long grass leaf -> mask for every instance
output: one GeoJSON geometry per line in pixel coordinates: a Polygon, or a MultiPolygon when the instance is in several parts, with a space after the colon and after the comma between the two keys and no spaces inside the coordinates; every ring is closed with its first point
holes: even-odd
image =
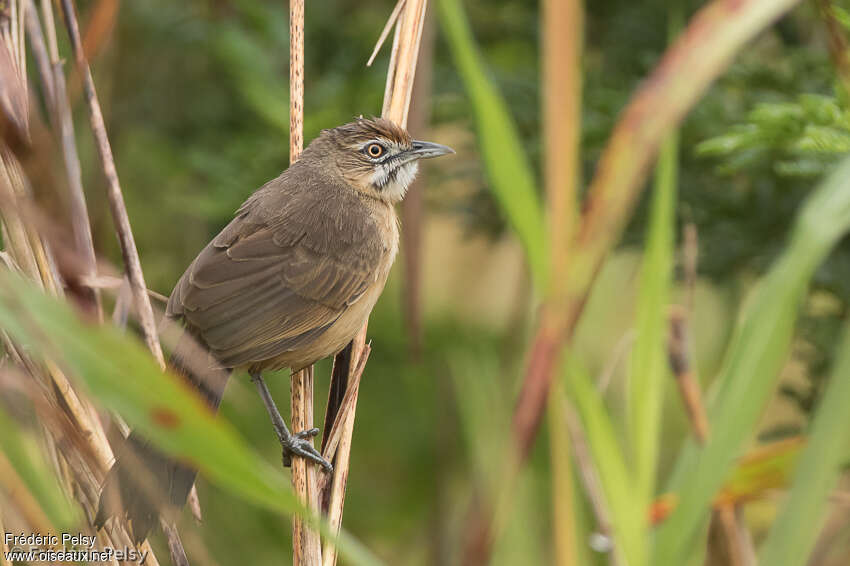
{"type": "Polygon", "coordinates": [[[760,563],[765,566],[802,566],[806,561],[822,525],[829,493],[836,485],[846,454],[846,447],[850,439],[850,413],[847,409],[850,404],[850,327],[845,327],[844,336],[837,349],[837,360],[829,382],[822,394],[822,400],[816,412],[807,444],[799,460],[794,475],[794,483],[790,496],[772,527],[762,552],[760,563]]]}
{"type": "Polygon", "coordinates": [[[647,539],[643,535],[646,512],[646,507],[641,507],[635,493],[633,477],[626,464],[624,453],[602,399],[586,371],[574,356],[564,353],[564,377],[569,397],[575,407],[585,431],[592,457],[602,486],[614,536],[615,550],[628,565],[633,566],[644,563],[647,550],[647,539]]]}
{"type": "Polygon", "coordinates": [[[21,478],[52,524],[60,529],[69,529],[77,518],[77,514],[65,496],[46,462],[38,457],[40,453],[35,449],[35,440],[14,422],[12,418],[0,407],[0,449],[21,478]]]}
{"type": "Polygon", "coordinates": [[[711,501],[725,481],[746,440],[750,437],[761,413],[773,390],[781,367],[787,356],[799,305],[815,269],[850,226],[850,159],[845,159],[838,168],[808,199],[795,224],[789,246],[756,289],[737,326],[718,380],[717,394],[710,402],[709,415],[712,428],[711,436],[702,450],[689,440],[680,457],[673,477],[672,488],[680,497],[680,502],[672,516],[662,526],[657,534],[652,564],[679,564],[684,562],[707,516],[711,501]]]}
{"type": "Polygon", "coordinates": [[[629,383],[630,397],[629,405],[631,446],[635,471],[635,486],[643,507],[647,507],[654,494],[656,467],[664,386],[670,380],[665,350],[667,329],[667,312],[672,278],[677,178],[677,137],[674,133],[664,144],[658,164],[645,253],[643,259],[637,308],[637,336],[632,355],[629,383]]]}
{"type": "Polygon", "coordinates": [[[459,0],[440,0],[438,4],[442,25],[454,59],[468,95],[475,116],[481,153],[490,187],[523,246],[537,287],[541,289],[546,273],[545,221],[532,169],[513,120],[505,102],[485,71],[485,64],[477,51],[467,19],[459,0]]]}
{"type": "MultiPolygon", "coordinates": [[[[214,483],[255,504],[283,513],[296,513],[316,521],[296,498],[280,470],[276,470],[249,448],[229,423],[213,415],[198,397],[179,380],[161,371],[147,351],[137,342],[121,334],[113,327],[83,324],[74,314],[68,305],[37,290],[20,277],[7,270],[0,270],[0,327],[35,356],[53,361],[85,385],[89,392],[107,407],[120,413],[129,423],[167,452],[190,461],[214,483]]],[[[341,552],[353,563],[371,566],[378,563],[364,547],[343,533],[339,538],[341,552]]],[[[319,527],[326,533],[330,533],[323,522],[319,527]]]]}

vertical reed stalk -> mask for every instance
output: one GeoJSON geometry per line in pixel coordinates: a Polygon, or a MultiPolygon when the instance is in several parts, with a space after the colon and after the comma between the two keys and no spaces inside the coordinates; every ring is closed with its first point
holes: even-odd
{"type": "Polygon", "coordinates": [[[134,301],[146,344],[161,367],[165,369],[165,362],[157,334],[155,322],[139,257],[126,208],[102,112],[90,68],[83,51],[76,14],[71,0],[62,0],[62,7],[68,34],[78,71],[82,77],[86,102],[89,110],[90,124],[94,135],[100,161],[107,184],[107,195],[134,301]]]}
{"type": "MultiPolygon", "coordinates": [[[[329,494],[328,517],[332,532],[338,533],[341,525],[349,467],[349,456],[354,426],[359,380],[370,350],[366,343],[367,322],[350,345],[350,350],[337,355],[335,363],[334,379],[347,379],[345,401],[338,407],[339,413],[333,420],[339,423],[339,440],[335,452],[332,446],[334,435],[329,436],[324,456],[334,462],[333,477],[324,490],[329,494]]],[[[382,116],[406,128],[427,6],[427,0],[400,0],[392,14],[398,14],[383,103],[382,116]]],[[[336,549],[331,545],[326,545],[324,551],[323,566],[335,566],[337,557],[336,549]]]]}
{"type": "MultiPolygon", "coordinates": [[[[409,352],[412,360],[418,360],[421,355],[423,337],[422,318],[422,288],[423,241],[424,191],[427,181],[427,166],[420,170],[416,179],[407,192],[400,206],[401,216],[401,223],[404,228],[402,236],[403,288],[402,305],[409,343],[409,352]]],[[[422,139],[430,117],[431,82],[435,33],[432,19],[426,15],[425,26],[421,40],[420,61],[414,84],[409,130],[413,137],[422,139]]]]}
{"type": "MultiPolygon", "coordinates": [[[[89,111],[90,125],[92,129],[101,165],[107,184],[107,196],[121,249],[123,261],[145,342],[161,369],[165,370],[166,364],[157,333],[155,320],[124,200],[105,123],[90,68],[84,53],[75,9],[71,0],[62,0],[61,4],[68,35],[78,71],[82,77],[85,97],[89,111]]],[[[188,566],[188,561],[176,528],[162,517],[160,522],[167,539],[172,561],[177,566],[188,566]]],[[[71,167],[70,173],[80,173],[72,170],[74,154],[69,152],[73,145],[73,131],[69,124],[62,123],[63,147],[66,151],[66,167],[71,167]]],[[[81,217],[87,216],[81,184],[73,200],[81,201],[71,208],[76,223],[82,222],[81,217]]],[[[57,98],[65,79],[58,79],[54,70],[54,88],[57,98]]],[[[45,0],[42,5],[52,21],[52,12],[49,1],[45,0]]],[[[56,43],[54,34],[50,31],[51,44],[56,43]]],[[[77,181],[70,177],[72,188],[77,181]]],[[[61,63],[57,60],[54,64],[54,69],[61,63]]],[[[66,116],[62,121],[69,121],[70,116],[66,116]]],[[[57,99],[54,104],[64,104],[57,99]]],[[[72,194],[78,189],[72,189],[72,194]]]]}
{"type": "MultiPolygon", "coordinates": [[[[62,372],[52,363],[39,364],[32,361],[4,335],[4,347],[31,377],[42,385],[38,390],[44,392],[45,398],[36,404],[48,451],[58,477],[68,493],[76,498],[88,517],[94,517],[101,480],[114,458],[104,430],[92,406],[78,394],[62,372]]],[[[62,295],[63,289],[52,266],[51,252],[32,222],[24,222],[25,212],[32,204],[23,168],[8,146],[3,146],[0,164],[0,211],[3,222],[4,239],[11,261],[7,264],[10,269],[20,268],[33,282],[53,294],[62,295]]],[[[13,0],[11,6],[16,17],[0,22],[3,39],[0,49],[4,60],[15,62],[12,68],[3,68],[2,84],[9,100],[21,102],[17,107],[3,106],[4,117],[26,128],[29,116],[28,101],[23,63],[25,59],[24,23],[27,8],[34,11],[32,3],[13,0]],[[11,34],[9,23],[16,30],[11,34]]],[[[122,526],[113,523],[97,534],[99,548],[132,546],[131,538],[122,526]]],[[[55,96],[55,84],[47,73],[42,75],[44,91],[55,96]]],[[[148,561],[151,566],[159,564],[145,541],[140,548],[149,552],[148,561]]],[[[38,21],[30,18],[30,27],[34,28],[38,21]]],[[[28,147],[22,150],[34,153],[36,148],[28,147]]]]}
{"type": "MultiPolygon", "coordinates": [[[[31,42],[36,53],[44,52],[48,59],[44,64],[48,67],[40,71],[44,85],[51,125],[60,138],[70,197],[70,212],[76,250],[82,260],[84,276],[93,277],[97,276],[95,252],[91,228],[82,181],[82,172],[76,144],[72,115],[67,93],[63,61],[59,54],[51,4],[48,0],[42,0],[42,10],[48,23],[45,30],[47,42],[41,31],[33,0],[27,0],[28,10],[28,27],[31,31],[31,42]]],[[[90,288],[88,292],[95,309],[98,321],[102,321],[102,309],[99,290],[90,288]]]]}
{"type": "MultiPolygon", "coordinates": [[[[304,46],[304,0],[290,0],[290,47],[289,59],[290,109],[289,156],[291,164],[298,160],[303,149],[304,46]]],[[[292,374],[291,379],[291,425],[293,431],[301,431],[313,428],[314,373],[312,366],[292,374]]],[[[321,542],[317,531],[309,527],[301,517],[292,516],[292,525],[293,566],[321,566],[321,542]]],[[[320,508],[320,498],[316,465],[301,458],[293,458],[292,463],[292,483],[297,496],[313,511],[318,513],[320,508]]]]}
{"type": "MultiPolygon", "coordinates": [[[[580,177],[579,154],[581,131],[582,51],[584,18],[582,0],[545,0],[542,5],[543,53],[543,94],[545,153],[544,178],[548,211],[550,270],[546,295],[547,299],[555,299],[560,296],[556,289],[567,277],[567,258],[577,219],[577,196],[580,177]]],[[[569,439],[563,417],[566,408],[560,396],[556,395],[549,402],[549,419],[552,487],[553,491],[553,533],[556,563],[560,566],[576,565],[575,515],[569,439]]]]}

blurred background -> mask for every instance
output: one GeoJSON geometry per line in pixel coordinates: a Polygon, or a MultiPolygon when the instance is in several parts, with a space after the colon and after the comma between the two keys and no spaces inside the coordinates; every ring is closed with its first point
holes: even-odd
{"type": "MultiPolygon", "coordinates": [[[[472,109],[432,5],[425,33],[411,120],[414,136],[453,146],[458,155],[426,166],[403,215],[403,250],[369,324],[372,353],[362,381],[343,525],[390,565],[451,564],[460,549],[468,505],[497,481],[503,447],[511,440],[491,432],[508,430],[537,304],[523,252],[492,194],[479,155],[472,109]]],[[[275,0],[92,0],[78,3],[86,51],[90,57],[148,286],[166,296],[196,253],[228,222],[245,197],[288,166],[288,13],[286,3],[275,0]]],[[[677,248],[686,225],[696,229],[699,254],[691,327],[695,370],[705,389],[717,373],[744,295],[781,250],[801,200],[850,148],[848,101],[830,59],[827,33],[815,2],[805,2],[745,49],[688,116],[681,128],[677,248]]],[[[386,45],[370,68],[365,64],[394,2],[330,0],[306,3],[305,145],[322,129],[380,112],[389,50],[386,45]]],[[[621,109],[668,45],[668,17],[675,4],[687,17],[703,2],[598,0],[586,3],[581,163],[585,186],[621,109]]],[[[752,443],[789,437],[803,432],[822,385],[850,298],[850,243],[844,241],[815,275],[778,388],[752,443]]],[[[540,14],[538,2],[468,0],[463,3],[480,52],[513,117],[535,172],[541,170],[540,14]]],[[[620,245],[603,266],[573,343],[593,375],[607,373],[606,397],[614,420],[624,420],[626,366],[621,359],[633,340],[637,286],[649,199],[646,193],[620,245]]],[[[291,553],[288,521],[208,484],[202,476],[198,485],[205,521],[196,528],[186,512],[183,523],[200,534],[211,564],[278,564],[291,553]]],[[[549,456],[544,429],[516,490],[511,522],[493,553],[493,564],[552,564],[549,456]]],[[[280,450],[252,384],[243,376],[231,382],[221,411],[272,464],[279,461],[280,450]]],[[[77,129],[97,253],[119,265],[121,260],[89,131],[77,129]]],[[[659,476],[663,486],[689,427],[675,388],[669,387],[664,407],[659,476]]],[[[745,509],[754,538],[762,537],[776,512],[777,498],[763,497],[745,509]]],[[[820,564],[846,564],[850,557],[850,531],[844,529],[820,564]]],[[[316,414],[323,414],[330,364],[317,365],[316,414]]],[[[77,122],[86,122],[78,81],[68,83],[77,122]]],[[[277,399],[289,397],[286,372],[267,379],[277,399]]],[[[682,262],[677,258],[674,300],[684,297],[682,262]]],[[[608,563],[586,540],[580,541],[589,562],[608,563]]],[[[848,521],[842,506],[836,520],[848,521]]]]}

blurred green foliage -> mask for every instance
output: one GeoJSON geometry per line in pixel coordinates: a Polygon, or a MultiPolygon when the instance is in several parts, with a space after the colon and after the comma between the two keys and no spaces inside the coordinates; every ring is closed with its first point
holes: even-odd
{"type": "MultiPolygon", "coordinates": [[[[252,191],[287,167],[288,87],[287,3],[274,0],[148,0],[122,3],[114,34],[92,62],[149,287],[167,294],[188,263],[252,191]]],[[[463,511],[481,485],[490,485],[488,466],[500,447],[476,444],[477,432],[491,425],[510,403],[498,393],[515,391],[521,360],[509,354],[527,330],[521,322],[505,331],[447,314],[426,321],[426,349],[420,362],[410,361],[398,300],[399,282],[395,274],[372,320],[369,334],[376,344],[362,386],[345,519],[346,527],[393,564],[442,563],[457,547],[463,511]],[[486,388],[477,407],[461,401],[486,388]]],[[[836,88],[821,25],[811,7],[803,6],[741,54],[682,125],[677,226],[692,220],[700,230],[700,272],[737,299],[749,277],[764,271],[783,248],[794,213],[815,182],[850,146],[846,97],[836,88]]],[[[370,69],[364,65],[393,2],[330,1],[307,4],[306,19],[305,140],[356,115],[379,114],[389,45],[370,69]]],[[[604,0],[587,3],[582,153],[583,177],[588,180],[619,111],[667,45],[666,18],[673,0],[604,0]]],[[[533,171],[541,170],[538,3],[525,0],[464,2],[481,56],[513,117],[533,171]]],[[[273,563],[288,552],[288,527],[277,515],[252,506],[208,483],[200,484],[206,543],[220,564],[243,563],[248,540],[253,564],[273,563]]],[[[816,291],[828,296],[834,308],[804,311],[800,338],[813,346],[801,355],[815,377],[825,372],[850,295],[850,248],[845,241],[815,275],[816,291]]],[[[471,158],[452,174],[470,189],[460,197],[440,193],[447,174],[435,171],[429,184],[431,212],[462,221],[472,237],[507,238],[507,220],[493,200],[481,164],[471,158]]],[[[434,124],[471,132],[473,113],[442,34],[436,35],[431,113],[434,124]]],[[[517,499],[522,504],[514,520],[533,527],[499,555],[504,564],[516,564],[518,549],[538,553],[550,519],[534,501],[545,498],[546,482],[537,480],[546,458],[537,451],[517,499]]],[[[279,449],[255,393],[241,380],[231,385],[222,411],[272,463],[277,461],[279,449]]],[[[83,138],[84,168],[99,250],[120,262],[90,144],[83,138]]],[[[624,239],[624,246],[643,243],[649,207],[643,202],[624,239]]],[[[787,390],[804,408],[812,405],[820,386],[816,378],[806,387],[787,390]]],[[[322,406],[329,367],[319,364],[316,400],[322,406]]],[[[288,396],[283,374],[270,384],[277,399],[288,396]]],[[[684,1],[688,15],[704,3],[684,1]]],[[[461,152],[477,151],[469,135],[461,152]]],[[[77,104],[77,123],[85,123],[82,105],[77,104]]]]}

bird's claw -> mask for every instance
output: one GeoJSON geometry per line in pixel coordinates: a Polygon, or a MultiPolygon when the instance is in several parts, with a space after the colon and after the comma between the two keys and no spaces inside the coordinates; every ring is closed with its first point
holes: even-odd
{"type": "Polygon", "coordinates": [[[290,468],[293,456],[300,457],[313,462],[321,466],[328,472],[333,472],[333,466],[325,459],[321,455],[312,444],[312,438],[318,435],[320,429],[316,428],[306,430],[295,433],[286,441],[282,442],[283,453],[282,457],[284,466],[290,468]]]}

